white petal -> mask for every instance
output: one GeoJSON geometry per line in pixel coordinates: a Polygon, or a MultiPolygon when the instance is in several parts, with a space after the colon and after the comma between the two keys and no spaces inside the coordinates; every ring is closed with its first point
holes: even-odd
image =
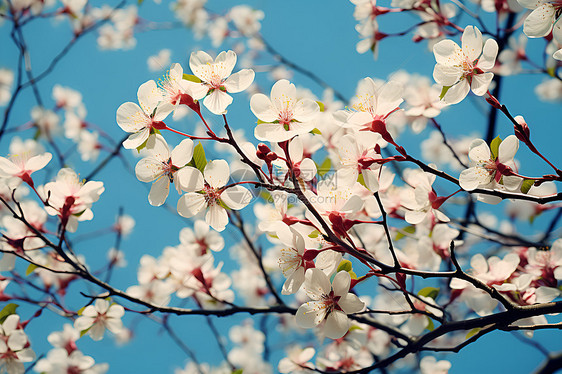
{"type": "Polygon", "coordinates": [[[463,79],[458,83],[453,86],[448,90],[443,99],[448,104],[455,104],[463,100],[467,95],[470,90],[470,87],[467,80],[463,79]]]}
{"type": "Polygon", "coordinates": [[[313,299],[317,300],[321,299],[323,295],[328,295],[331,290],[331,285],[329,280],[325,273],[324,273],[319,269],[315,268],[311,268],[306,271],[305,276],[305,283],[304,288],[308,296],[313,299]]]}
{"type": "Polygon", "coordinates": [[[335,276],[332,283],[332,287],[335,296],[342,296],[347,295],[350,285],[351,279],[350,274],[346,271],[339,271],[335,276]]]}
{"type": "Polygon", "coordinates": [[[227,188],[220,196],[220,198],[223,203],[231,209],[238,210],[242,209],[250,203],[252,199],[252,194],[245,188],[241,186],[238,185],[227,188]]]}
{"type": "Polygon", "coordinates": [[[203,172],[205,180],[211,187],[215,188],[219,188],[225,186],[228,181],[230,177],[230,170],[227,162],[224,160],[218,159],[220,160],[213,160],[208,162],[203,172]]]}
{"type": "Polygon", "coordinates": [[[237,93],[242,91],[248,88],[252,83],[254,79],[255,75],[254,71],[250,69],[244,69],[229,76],[223,84],[223,85],[229,93],[237,93]]]}
{"type": "Polygon", "coordinates": [[[185,193],[178,201],[177,208],[178,213],[183,217],[190,218],[194,216],[198,213],[205,208],[206,204],[205,195],[193,192],[185,193]]]}
{"type": "Polygon", "coordinates": [[[524,27],[523,31],[529,38],[542,37],[548,35],[552,29],[555,17],[555,7],[550,3],[546,3],[533,10],[526,19],[524,23],[524,27]]]}
{"type": "Polygon", "coordinates": [[[206,221],[211,227],[217,231],[223,231],[228,223],[228,214],[224,208],[217,204],[214,204],[210,206],[205,218],[206,221]]]}
{"type": "Polygon", "coordinates": [[[474,94],[478,96],[482,96],[486,93],[491,82],[494,74],[490,72],[486,72],[488,73],[478,74],[472,77],[471,89],[474,94]]]}
{"type": "Polygon", "coordinates": [[[343,310],[347,314],[356,313],[361,311],[366,304],[362,301],[355,295],[351,293],[348,293],[339,300],[338,304],[343,310]]]}
{"type": "Polygon", "coordinates": [[[155,81],[151,80],[146,82],[140,86],[137,93],[139,105],[147,116],[151,116],[156,108],[158,104],[163,98],[159,89],[155,81]]]}
{"type": "Polygon", "coordinates": [[[488,39],[485,44],[482,55],[479,60],[477,66],[482,69],[486,70],[493,69],[495,62],[498,52],[498,45],[496,41],[492,39],[488,39]]]}
{"type": "Polygon", "coordinates": [[[482,35],[479,29],[473,26],[467,26],[464,31],[462,37],[462,49],[464,54],[468,59],[469,61],[473,61],[479,57],[482,51],[482,35]]]}
{"type": "Polygon", "coordinates": [[[170,181],[167,176],[163,176],[152,184],[150,192],[148,196],[149,203],[154,206],[161,206],[165,201],[169,193],[169,189],[170,181]]]}
{"type": "Polygon", "coordinates": [[[301,305],[297,311],[296,316],[296,321],[297,325],[303,328],[311,328],[321,323],[324,319],[326,315],[326,309],[324,303],[320,301],[312,301],[301,305]]]}
{"type": "Polygon", "coordinates": [[[320,112],[320,109],[318,103],[312,100],[308,99],[303,99],[298,101],[295,105],[293,109],[293,118],[300,122],[309,122],[316,118],[320,112]]]}
{"type": "Polygon", "coordinates": [[[270,100],[266,95],[259,93],[252,96],[250,102],[250,106],[251,110],[258,119],[265,122],[274,122],[278,117],[278,112],[274,109],[270,100]]]}
{"type": "Polygon", "coordinates": [[[515,135],[511,135],[504,139],[501,143],[498,150],[498,161],[502,163],[506,163],[512,161],[519,147],[519,141],[515,135]]]}
{"type": "Polygon", "coordinates": [[[126,102],[119,107],[116,114],[116,121],[119,126],[122,130],[126,132],[133,133],[138,131],[146,126],[146,123],[150,121],[146,115],[138,105],[132,102],[126,102]]]}
{"type": "Polygon", "coordinates": [[[177,171],[175,175],[179,182],[181,189],[186,192],[194,192],[203,190],[204,186],[204,181],[203,176],[199,170],[190,166],[186,166],[177,171]]]}
{"type": "Polygon", "coordinates": [[[457,63],[457,59],[455,57],[459,57],[460,48],[453,40],[446,39],[439,42],[434,45],[433,50],[437,64],[449,66],[453,65],[457,63]]]}
{"type": "Polygon", "coordinates": [[[164,171],[163,168],[164,166],[162,162],[156,159],[151,157],[147,157],[140,160],[137,164],[135,168],[135,173],[137,178],[141,181],[146,183],[151,182],[161,177],[164,171]]]}
{"type": "Polygon", "coordinates": [[[338,310],[334,310],[326,317],[326,322],[324,328],[324,332],[327,337],[334,339],[338,339],[344,336],[347,332],[349,328],[349,320],[347,316],[344,312],[338,310]]]}
{"type": "Polygon", "coordinates": [[[171,154],[172,164],[177,167],[181,167],[185,165],[191,161],[193,154],[194,147],[192,139],[184,139],[179,145],[175,147],[171,154]]]}
{"type": "Polygon", "coordinates": [[[233,102],[233,98],[225,92],[224,92],[219,89],[215,89],[212,93],[207,96],[203,101],[203,103],[207,109],[213,113],[213,114],[220,115],[226,112],[226,108],[233,102]]]}

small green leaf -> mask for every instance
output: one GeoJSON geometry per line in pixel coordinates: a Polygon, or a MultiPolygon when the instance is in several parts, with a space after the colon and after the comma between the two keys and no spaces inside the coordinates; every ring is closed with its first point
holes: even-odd
{"type": "Polygon", "coordinates": [[[498,136],[494,139],[493,139],[490,145],[490,149],[492,154],[492,157],[494,160],[497,159],[499,150],[499,147],[502,141],[502,139],[498,136]]]}
{"type": "Polygon", "coordinates": [[[317,238],[320,234],[321,233],[317,230],[315,230],[311,232],[308,236],[310,238],[317,238]]]}
{"type": "Polygon", "coordinates": [[[90,329],[89,327],[88,329],[82,330],[80,333],[80,338],[84,336],[90,329]]]}
{"type": "Polygon", "coordinates": [[[0,324],[4,323],[4,322],[9,315],[16,314],[16,309],[20,306],[14,303],[8,303],[0,312],[0,324]]]}
{"type": "Polygon", "coordinates": [[[84,307],[80,308],[77,312],[78,315],[82,315],[83,312],[86,307],[85,305],[84,307]]]}
{"type": "Polygon", "coordinates": [[[29,264],[29,266],[28,266],[25,274],[27,275],[25,276],[29,276],[38,266],[34,264],[29,264]]]}
{"type": "Polygon", "coordinates": [[[193,161],[195,167],[202,172],[203,172],[207,162],[204,149],[201,143],[199,142],[197,146],[194,148],[193,157],[192,161],[193,161]]]}
{"type": "Polygon", "coordinates": [[[352,325],[349,329],[350,332],[356,330],[363,330],[360,326],[356,325],[352,325]]]}
{"type": "Polygon", "coordinates": [[[144,1],[145,0],[138,0],[138,5],[141,5],[144,1]]]}
{"type": "Polygon", "coordinates": [[[555,76],[556,68],[557,67],[550,67],[546,69],[547,73],[552,77],[557,77],[555,76]]]}
{"type": "Polygon", "coordinates": [[[527,194],[531,187],[534,185],[535,181],[534,179],[525,179],[521,186],[521,189],[520,189],[522,193],[527,194]]]}
{"type": "Polygon", "coordinates": [[[427,330],[432,331],[433,331],[435,327],[433,322],[431,318],[427,317],[426,317],[428,321],[428,325],[426,327],[427,330]]]}
{"type": "Polygon", "coordinates": [[[148,137],[147,140],[146,140],[140,145],[136,148],[137,150],[137,152],[139,152],[146,147],[148,141],[148,137]]]}
{"type": "Polygon", "coordinates": [[[339,265],[337,269],[337,272],[343,271],[350,272],[352,271],[352,263],[348,260],[342,260],[339,265]]]}
{"type": "Polygon", "coordinates": [[[465,340],[466,339],[470,339],[473,336],[477,334],[481,329],[482,328],[475,328],[471,330],[470,330],[466,336],[465,340]]]}
{"type": "Polygon", "coordinates": [[[321,178],[322,177],[330,171],[332,167],[331,159],[328,157],[326,157],[326,158],[322,163],[321,165],[317,167],[318,174],[321,178]]]}
{"type": "Polygon", "coordinates": [[[322,102],[318,101],[315,102],[319,105],[320,111],[320,112],[324,112],[325,110],[325,106],[322,102]]]}
{"type": "Polygon", "coordinates": [[[261,124],[268,123],[268,122],[263,121],[259,119],[257,120],[257,124],[261,124]]]}
{"type": "Polygon", "coordinates": [[[442,100],[446,94],[447,92],[452,86],[443,86],[440,96],[439,95],[440,100],[442,100]]]}
{"type": "Polygon", "coordinates": [[[361,172],[358,176],[357,181],[359,183],[364,187],[367,188],[366,183],[365,185],[364,177],[362,173],[361,172]]]}
{"type": "Polygon", "coordinates": [[[243,374],[243,369],[237,369],[233,371],[232,374],[243,374]]]}
{"type": "Polygon", "coordinates": [[[418,292],[419,297],[420,296],[422,296],[431,298],[435,300],[439,294],[440,290],[439,288],[431,287],[426,287],[422,289],[418,292]]]}
{"type": "Polygon", "coordinates": [[[410,225],[400,229],[399,230],[396,235],[395,240],[399,240],[406,236],[405,234],[411,234],[415,233],[415,227],[410,225]]]}
{"type": "Polygon", "coordinates": [[[314,128],[314,129],[310,131],[313,134],[320,135],[322,134],[320,130],[318,128],[314,128]]]}
{"type": "Polygon", "coordinates": [[[197,77],[195,75],[187,74],[183,74],[183,79],[186,80],[197,83],[201,83],[201,80],[197,77]]]}

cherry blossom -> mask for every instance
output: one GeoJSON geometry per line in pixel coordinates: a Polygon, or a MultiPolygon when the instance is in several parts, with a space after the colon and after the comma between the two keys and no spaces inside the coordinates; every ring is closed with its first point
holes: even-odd
{"type": "MultiPolygon", "coordinates": [[[[230,176],[230,169],[226,160],[213,160],[206,164],[203,174],[204,178],[204,183],[196,182],[195,186],[204,186],[195,192],[189,192],[185,194],[179,199],[177,207],[178,213],[184,217],[188,218],[192,217],[204,209],[207,209],[205,220],[212,228],[218,231],[223,231],[228,223],[228,214],[223,205],[230,209],[239,210],[243,208],[250,202],[252,197],[250,191],[239,185],[226,186],[230,176]]],[[[203,179],[200,174],[198,178],[203,179]]]]}
{"type": "Polygon", "coordinates": [[[338,339],[342,337],[347,333],[350,324],[347,314],[356,313],[363,309],[364,303],[355,295],[349,292],[351,281],[349,273],[342,271],[336,274],[331,285],[329,279],[323,271],[313,268],[306,271],[305,278],[304,289],[309,297],[314,300],[301,305],[298,310],[296,316],[296,320],[298,325],[304,328],[312,328],[324,322],[322,329],[326,336],[333,339],[338,339]]]}
{"type": "Polygon", "coordinates": [[[104,374],[109,368],[109,364],[95,364],[95,361],[92,357],[84,355],[80,350],[74,350],[70,352],[62,348],[56,348],[48,352],[47,357],[38,361],[34,369],[37,373],[52,374],[66,373],[79,374],[104,374]]]}
{"type": "Polygon", "coordinates": [[[518,188],[523,180],[519,177],[510,175],[510,171],[515,169],[515,164],[513,159],[519,147],[519,142],[515,135],[511,135],[502,141],[498,148],[497,155],[492,154],[491,150],[484,140],[480,139],[476,139],[470,144],[469,155],[470,161],[473,166],[461,172],[459,179],[459,183],[462,188],[468,191],[474,190],[479,187],[494,188],[500,184],[509,190],[514,190],[518,188]]]}
{"type": "Polygon", "coordinates": [[[44,193],[45,198],[48,202],[46,209],[49,214],[60,218],[62,224],[69,232],[75,232],[79,221],[90,220],[93,218],[93,213],[90,209],[93,203],[97,201],[105,189],[102,182],[90,181],[84,183],[80,182],[77,175],[72,169],[64,168],[59,171],[55,181],[47,183],[44,187],[44,193]]]}
{"type": "Polygon", "coordinates": [[[110,302],[104,299],[97,299],[94,305],[88,305],[82,312],[80,316],[75,320],[74,325],[75,328],[80,331],[87,331],[88,335],[94,340],[98,341],[102,339],[106,329],[114,333],[118,333],[123,327],[121,319],[125,312],[123,307],[117,304],[110,304],[110,302]]]}
{"type": "Polygon", "coordinates": [[[307,369],[314,369],[314,365],[309,362],[315,354],[314,348],[310,347],[302,348],[298,346],[294,346],[287,352],[287,356],[281,359],[278,365],[278,369],[280,373],[284,373],[302,374],[311,372],[312,371],[307,369]]]}
{"type": "Polygon", "coordinates": [[[193,226],[193,230],[188,227],[183,228],[180,232],[179,238],[182,246],[191,251],[200,255],[206,254],[208,249],[216,252],[220,251],[224,248],[225,244],[223,237],[215,231],[210,230],[209,225],[205,222],[201,220],[196,220],[193,226]]]}
{"type": "Polygon", "coordinates": [[[386,120],[399,109],[399,105],[403,102],[403,86],[399,82],[391,81],[382,84],[378,84],[372,79],[368,77],[360,81],[358,86],[356,95],[351,102],[353,110],[348,112],[340,111],[336,114],[347,126],[360,131],[370,131],[381,134],[384,140],[392,142],[392,136],[387,132],[386,120]]]}
{"type": "Polygon", "coordinates": [[[174,183],[176,190],[180,195],[182,191],[195,191],[203,188],[203,184],[198,170],[192,167],[186,165],[191,161],[193,153],[193,141],[189,139],[185,139],[170,152],[169,146],[161,135],[157,134],[148,140],[147,147],[150,156],[144,158],[138,162],[135,168],[135,172],[138,179],[143,182],[153,182],[148,198],[150,204],[154,206],[159,206],[164,203],[169,193],[169,189],[170,181],[174,183]]]}
{"type": "Polygon", "coordinates": [[[52,154],[47,152],[42,154],[36,155],[30,152],[26,152],[20,155],[12,155],[10,158],[0,157],[0,177],[9,178],[7,184],[12,188],[17,187],[22,181],[34,188],[34,183],[31,177],[32,173],[45,167],[52,160],[52,154]]]}
{"type": "Polygon", "coordinates": [[[562,23],[560,16],[560,10],[562,6],[559,1],[545,0],[518,0],[519,4],[528,9],[532,10],[525,20],[523,30],[526,35],[531,38],[534,38],[546,36],[555,28],[562,28],[562,23]]]}
{"type": "Polygon", "coordinates": [[[475,95],[481,96],[485,94],[491,82],[494,74],[488,71],[493,68],[498,51],[498,45],[494,39],[488,39],[482,48],[482,35],[479,29],[473,26],[467,26],[462,36],[462,48],[451,40],[447,39],[436,44],[433,49],[437,64],[434,69],[433,76],[436,82],[448,88],[443,98],[444,101],[449,104],[455,104],[463,100],[471,89],[475,95]]]}
{"type": "Polygon", "coordinates": [[[117,110],[116,119],[117,123],[123,131],[130,133],[128,139],[123,142],[123,146],[128,149],[134,149],[139,147],[146,142],[153,128],[163,128],[163,120],[171,113],[174,108],[171,104],[163,102],[163,97],[155,82],[151,80],[141,85],[138,90],[137,95],[140,106],[132,102],[127,102],[121,105],[117,110]]]}
{"type": "Polygon", "coordinates": [[[259,121],[255,129],[254,134],[258,140],[274,142],[280,142],[288,140],[297,135],[306,133],[314,129],[315,125],[315,119],[320,112],[319,106],[315,101],[305,98],[299,100],[297,96],[297,91],[295,85],[284,79],[275,83],[271,90],[270,98],[261,93],[253,95],[250,101],[250,108],[259,121]]]}
{"type": "Polygon", "coordinates": [[[23,374],[25,370],[24,367],[24,363],[33,361],[35,358],[35,354],[31,348],[28,348],[29,342],[27,336],[19,324],[20,322],[20,317],[16,314],[10,314],[0,326],[0,371],[4,372],[5,371],[10,374],[23,374]]]}
{"type": "Polygon", "coordinates": [[[158,86],[164,102],[174,105],[176,111],[180,104],[184,104],[189,106],[193,105],[194,100],[198,100],[204,97],[207,93],[207,88],[203,85],[184,79],[183,67],[176,62],[158,83],[158,86]]]}
{"type": "Polygon", "coordinates": [[[243,91],[249,87],[253,81],[255,74],[253,70],[249,69],[244,69],[236,73],[231,74],[237,59],[236,53],[232,51],[222,52],[213,60],[211,56],[202,51],[198,51],[191,54],[189,63],[191,71],[202,81],[201,85],[207,90],[207,95],[202,103],[214,114],[222,114],[226,112],[226,108],[231,104],[233,100],[229,93],[237,93],[243,91]]]}

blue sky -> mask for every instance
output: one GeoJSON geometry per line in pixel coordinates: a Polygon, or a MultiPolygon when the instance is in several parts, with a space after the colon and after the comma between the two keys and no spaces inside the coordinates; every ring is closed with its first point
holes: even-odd
{"type": "MultiPolygon", "coordinates": [[[[358,81],[367,76],[386,79],[390,73],[402,69],[431,77],[435,60],[425,43],[413,44],[408,37],[385,39],[381,44],[377,61],[368,53],[360,56],[354,49],[358,39],[353,16],[353,5],[347,1],[304,1],[300,0],[268,1],[251,1],[252,6],[263,10],[262,35],[281,54],[298,65],[310,70],[348,97],[353,95],[358,81]]],[[[47,108],[54,105],[49,93],[55,83],[81,91],[88,113],[87,120],[99,126],[116,140],[124,135],[115,122],[115,111],[125,101],[135,101],[139,85],[150,79],[159,79],[160,73],[148,72],[146,59],[165,47],[172,51],[172,62],[180,62],[187,71],[189,52],[199,49],[217,53],[228,46],[213,49],[207,39],[195,40],[189,30],[177,28],[138,33],[136,48],[125,51],[102,51],[97,47],[94,33],[80,39],[49,76],[38,84],[47,108]]],[[[165,246],[178,244],[178,231],[186,225],[185,221],[164,209],[150,206],[147,201],[148,188],[127,171],[119,159],[114,161],[93,179],[105,181],[106,191],[94,206],[95,221],[81,224],[80,229],[89,232],[108,226],[115,218],[118,206],[135,218],[137,224],[132,235],[123,242],[122,248],[129,264],[127,268],[116,270],[112,283],[123,289],[136,283],[136,267],[142,254],[159,255],[165,246]]],[[[182,366],[187,358],[154,323],[145,317],[127,316],[125,324],[138,324],[133,341],[125,346],[117,346],[109,339],[99,343],[83,337],[78,344],[84,353],[93,356],[97,362],[109,362],[111,373],[140,372],[171,372],[173,368],[182,366]]],[[[456,356],[446,358],[453,362],[452,373],[507,371],[525,373],[538,366],[543,358],[537,351],[507,333],[497,332],[464,349],[456,356]]],[[[501,97],[514,114],[523,114],[532,128],[532,136],[550,158],[561,162],[562,155],[557,144],[562,135],[559,118],[562,113],[560,105],[543,103],[536,99],[533,89],[543,76],[526,75],[506,78],[501,97]]],[[[37,20],[24,29],[34,71],[42,71],[72,35],[66,21],[37,20]]],[[[216,355],[217,343],[211,339],[203,317],[183,318],[171,317],[171,324],[188,345],[192,346],[201,361],[216,364],[223,359],[216,355]]],[[[445,112],[438,120],[448,134],[458,135],[476,131],[483,134],[487,121],[477,107],[484,101],[466,100],[445,112]]],[[[61,330],[65,319],[53,316],[33,321],[27,330],[37,354],[50,348],[45,338],[51,330],[61,330]]],[[[230,122],[233,127],[246,129],[248,139],[252,139],[254,121],[245,94],[238,94],[230,111],[232,115],[230,122]]],[[[104,262],[107,248],[112,245],[114,237],[106,237],[86,242],[80,248],[92,268],[104,262]]],[[[0,67],[16,68],[17,52],[9,36],[10,26],[6,21],[0,28],[1,49],[0,67]]],[[[34,100],[30,89],[18,98],[8,127],[14,127],[30,120],[29,113],[34,100]]],[[[140,8],[140,17],[152,21],[174,21],[167,4],[157,5],[148,0],[140,8]]],[[[430,134],[426,131],[418,135],[408,132],[400,139],[413,154],[419,154],[419,143],[430,134]]],[[[384,32],[395,32],[405,29],[404,18],[391,16],[380,24],[384,32]]],[[[523,172],[533,174],[550,171],[525,152],[523,172]]],[[[308,88],[321,98],[322,89],[308,78],[296,72],[291,81],[308,88]]],[[[537,336],[544,337],[547,348],[560,349],[559,339],[554,332],[537,332],[537,336]]],[[[88,174],[96,165],[82,163],[76,157],[70,162],[83,177],[88,174]]],[[[503,137],[512,134],[512,125],[501,116],[497,131],[503,137]]],[[[87,301],[77,294],[82,288],[71,286],[69,299],[75,306],[87,301]]],[[[264,73],[257,73],[256,80],[266,93],[273,82],[264,73]]],[[[210,1],[208,8],[218,12],[233,1],[210,1]]],[[[196,123],[192,115],[177,128],[186,132],[196,123]]],[[[218,328],[226,334],[230,321],[221,319],[216,321],[218,328]]],[[[541,48],[543,41],[533,40],[528,43],[532,51],[541,48]]],[[[0,142],[0,154],[7,154],[8,141],[0,142]]],[[[502,218],[504,204],[491,211],[502,218]]],[[[135,165],[130,152],[124,152],[130,164],[135,165]]],[[[547,217],[534,223],[534,228],[548,221],[547,217]]],[[[30,130],[19,135],[23,137],[33,136],[30,130]]],[[[240,316],[231,319],[238,322],[248,316],[240,316]]],[[[181,139],[170,136],[170,144],[181,139]]]]}

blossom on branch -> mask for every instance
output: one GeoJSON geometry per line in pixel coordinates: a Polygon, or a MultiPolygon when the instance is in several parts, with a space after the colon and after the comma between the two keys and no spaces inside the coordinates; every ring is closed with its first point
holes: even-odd
{"type": "Polygon", "coordinates": [[[485,94],[493,78],[493,73],[489,72],[494,66],[498,50],[498,43],[492,39],[487,40],[483,47],[482,35],[479,29],[473,26],[467,26],[462,36],[462,48],[451,40],[447,39],[436,44],[433,49],[437,64],[434,69],[433,76],[436,82],[444,87],[445,94],[442,99],[449,104],[455,104],[463,100],[471,89],[475,95],[481,96],[485,94]]]}

